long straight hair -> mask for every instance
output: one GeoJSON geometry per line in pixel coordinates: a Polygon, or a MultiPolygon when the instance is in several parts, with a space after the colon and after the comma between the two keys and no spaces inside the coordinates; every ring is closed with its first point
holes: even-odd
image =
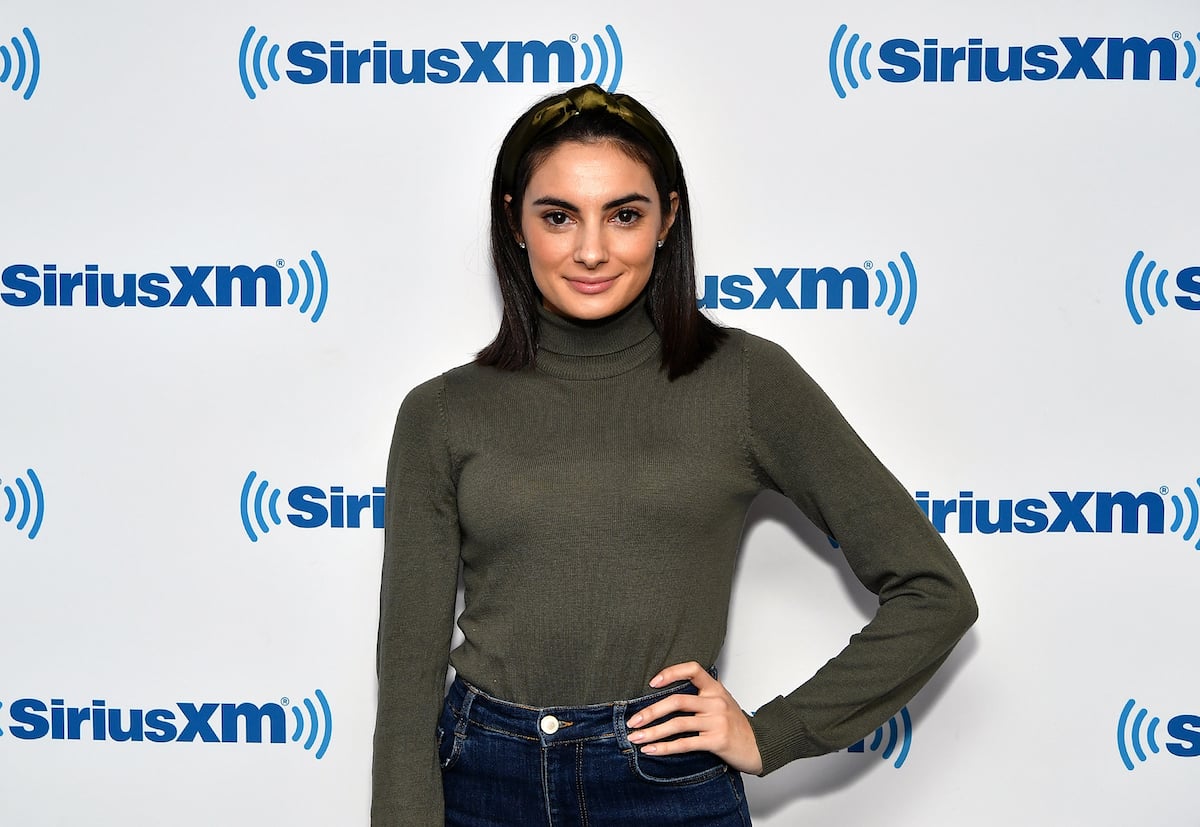
{"type": "Polygon", "coordinates": [[[663,245],[656,254],[647,290],[647,307],[662,341],[662,366],[672,381],[693,371],[713,353],[727,334],[701,313],[697,305],[695,263],[689,200],[681,162],[669,171],[646,137],[615,114],[601,110],[580,112],[558,128],[536,139],[519,159],[511,190],[503,182],[502,161],[520,121],[543,105],[541,101],[521,117],[507,135],[496,162],[491,191],[491,250],[503,304],[501,324],[495,339],[476,356],[477,363],[509,370],[520,370],[536,365],[538,339],[538,306],[542,299],[534,281],[527,255],[517,242],[516,228],[520,226],[523,197],[531,175],[558,145],[566,142],[611,143],[648,168],[655,183],[665,219],[670,210],[670,193],[677,193],[678,203],[675,218],[663,245]]]}

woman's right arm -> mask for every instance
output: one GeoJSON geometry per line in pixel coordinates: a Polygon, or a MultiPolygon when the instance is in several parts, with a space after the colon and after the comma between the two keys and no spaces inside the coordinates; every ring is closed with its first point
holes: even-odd
{"type": "Polygon", "coordinates": [[[377,654],[378,700],[373,756],[371,824],[375,827],[406,825],[429,827],[443,824],[443,801],[435,731],[443,700],[458,577],[459,531],[454,472],[448,442],[443,379],[438,377],[413,389],[400,407],[389,455],[386,484],[386,511],[377,654]]]}

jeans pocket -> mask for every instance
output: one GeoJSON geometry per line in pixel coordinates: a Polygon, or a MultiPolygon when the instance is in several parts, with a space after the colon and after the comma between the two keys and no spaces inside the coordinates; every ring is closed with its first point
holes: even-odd
{"type": "Polygon", "coordinates": [[[644,753],[634,747],[629,754],[629,760],[632,771],[641,780],[656,784],[681,786],[702,783],[721,776],[727,772],[728,766],[712,752],[700,751],[663,755],[653,755],[644,753]]]}
{"type": "Polygon", "coordinates": [[[448,702],[444,707],[436,732],[437,736],[437,747],[439,763],[443,771],[448,770],[453,767],[461,755],[465,734],[461,736],[456,734],[457,717],[448,702]]]}

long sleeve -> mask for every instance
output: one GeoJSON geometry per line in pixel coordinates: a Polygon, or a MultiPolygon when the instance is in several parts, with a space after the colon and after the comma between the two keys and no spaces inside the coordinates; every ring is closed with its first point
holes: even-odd
{"type": "Polygon", "coordinates": [[[809,680],[786,696],[769,701],[750,718],[767,773],[794,759],[845,748],[876,728],[908,701],[932,675],[977,616],[977,608],[966,578],[946,545],[906,491],[869,450],[814,381],[776,344],[747,336],[744,367],[748,448],[754,469],[764,484],[789,497],[818,527],[837,540],[857,578],[880,599],[876,616],[809,680]]]}
{"type": "Polygon", "coordinates": [[[372,826],[377,827],[404,825],[431,827],[443,824],[441,777],[435,741],[436,724],[443,699],[459,567],[459,526],[453,468],[448,442],[443,382],[437,378],[414,389],[405,399],[399,411],[389,457],[386,482],[386,512],[377,662],[379,688],[373,760],[372,826]]]}

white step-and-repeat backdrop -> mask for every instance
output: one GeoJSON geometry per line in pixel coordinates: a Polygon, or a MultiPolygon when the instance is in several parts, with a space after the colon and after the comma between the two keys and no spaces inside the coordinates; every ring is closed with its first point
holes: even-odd
{"type": "MultiPolygon", "coordinates": [[[[587,80],[640,97],[673,131],[693,187],[702,301],[716,319],[779,340],[815,375],[944,533],[976,587],[983,616],[932,685],[872,737],[842,753],[799,762],[747,786],[759,825],[1199,824],[1200,704],[1195,612],[1200,569],[1200,452],[1195,441],[1200,312],[1200,8],[1193,1],[1010,3],[983,11],[952,2],[823,4],[700,3],[598,8],[470,1],[443,7],[376,2],[5,2],[0,10],[0,342],[4,356],[0,440],[0,823],[16,825],[350,825],[367,823],[384,461],[396,407],[410,386],[468,359],[491,338],[500,313],[485,248],[488,179],[500,138],[515,115],[542,95],[587,80]]],[[[748,524],[722,676],[748,709],[801,682],[861,625],[873,604],[826,541],[783,500],[760,499],[748,524]]]]}

